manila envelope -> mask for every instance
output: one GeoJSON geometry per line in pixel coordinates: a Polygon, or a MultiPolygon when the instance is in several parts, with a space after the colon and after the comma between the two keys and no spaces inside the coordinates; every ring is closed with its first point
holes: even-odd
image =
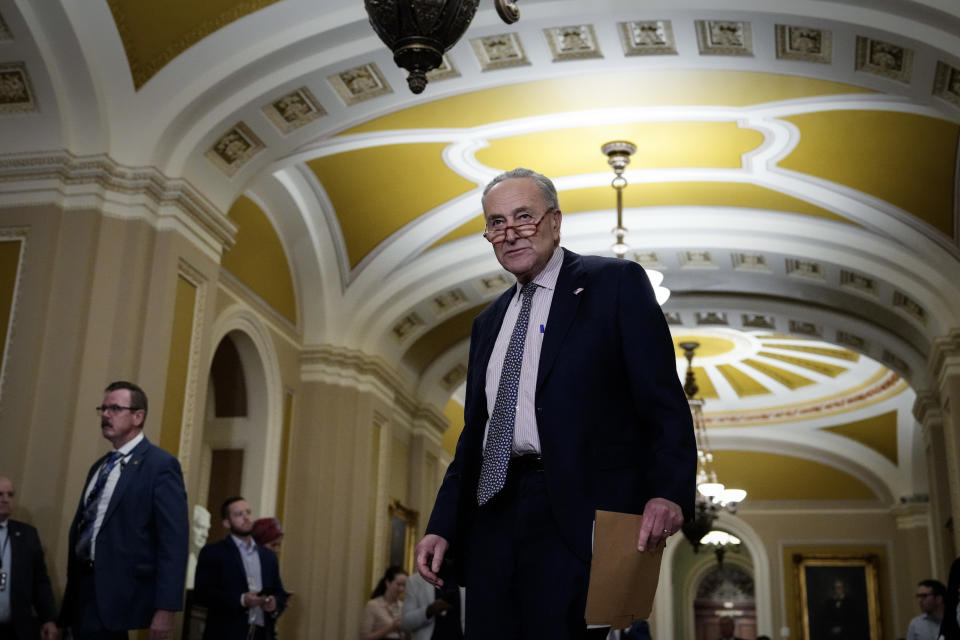
{"type": "Polygon", "coordinates": [[[610,625],[615,629],[628,627],[634,620],[646,619],[650,615],[657,586],[662,555],[664,545],[640,552],[636,549],[637,536],[642,519],[640,515],[597,510],[594,531],[594,544],[585,616],[587,624],[610,625]]]}

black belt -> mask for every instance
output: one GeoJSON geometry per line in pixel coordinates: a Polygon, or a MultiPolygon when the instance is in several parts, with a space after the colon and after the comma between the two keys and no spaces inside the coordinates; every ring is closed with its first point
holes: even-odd
{"type": "Polygon", "coordinates": [[[540,472],[544,470],[543,458],[538,454],[527,454],[519,456],[513,457],[509,460],[508,473],[514,475],[535,472],[540,472]]]}
{"type": "Polygon", "coordinates": [[[94,569],[94,560],[78,560],[78,566],[81,573],[93,573],[94,569]]]}

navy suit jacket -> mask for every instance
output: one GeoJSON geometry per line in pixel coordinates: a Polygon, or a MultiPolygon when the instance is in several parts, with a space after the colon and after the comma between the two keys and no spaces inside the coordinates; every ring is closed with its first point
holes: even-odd
{"type": "MultiPolygon", "coordinates": [[[[591,555],[592,520],[597,509],[640,514],[649,498],[662,497],[679,504],[687,518],[693,515],[697,453],[690,411],[677,374],[675,354],[668,328],[644,270],[633,261],[579,255],[565,250],[545,330],[537,375],[535,407],[548,498],[561,533],[573,551],[586,561],[591,555]]],[[[457,567],[463,568],[464,541],[477,505],[476,491],[482,459],[482,442],[489,411],[485,392],[487,366],[509,302],[517,290],[513,286],[476,317],[471,333],[464,417],[465,423],[455,454],[442,483],[426,532],[446,537],[458,557],[457,567]]]]}
{"type": "MultiPolygon", "coordinates": [[[[230,535],[222,540],[206,545],[199,553],[195,577],[194,595],[197,603],[208,608],[203,636],[204,640],[244,640],[248,629],[248,610],[241,605],[241,596],[248,591],[246,572],[240,552],[230,535]]],[[[277,601],[277,609],[273,614],[263,613],[267,639],[271,638],[276,618],[286,606],[287,596],[280,578],[277,558],[273,551],[257,545],[261,568],[262,591],[266,595],[273,595],[277,601]]]]}
{"type": "Polygon", "coordinates": [[[42,548],[37,531],[34,527],[25,523],[7,519],[9,545],[11,553],[10,587],[11,622],[15,629],[17,637],[22,640],[33,640],[39,636],[39,624],[56,620],[57,612],[50,580],[47,571],[42,548]]]}
{"type": "Polygon", "coordinates": [[[72,624],[77,607],[89,606],[93,597],[103,624],[109,629],[118,630],[148,628],[157,609],[177,611],[182,609],[188,549],[189,532],[187,500],[180,464],[176,458],[144,438],[133,450],[122,470],[95,542],[94,594],[80,593],[76,586],[76,576],[81,567],[75,552],[86,487],[107,456],[100,458],[90,469],[69,534],[68,575],[61,616],[61,624],[72,624]]]}

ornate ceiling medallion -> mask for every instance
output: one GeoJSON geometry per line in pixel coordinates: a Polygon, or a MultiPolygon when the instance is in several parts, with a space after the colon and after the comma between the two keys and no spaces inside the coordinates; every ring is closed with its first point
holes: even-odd
{"type": "Polygon", "coordinates": [[[32,112],[38,110],[26,66],[23,62],[11,62],[9,63],[0,63],[0,114],[32,112]]]}
{"type": "Polygon", "coordinates": [[[592,25],[574,25],[568,26],[549,28],[543,30],[548,42],[554,62],[561,61],[603,57],[592,25]]]}
{"type": "Polygon", "coordinates": [[[291,132],[326,114],[326,112],[313,95],[306,87],[302,87],[277,99],[264,106],[262,110],[271,122],[284,134],[291,132]]]}
{"type": "Polygon", "coordinates": [[[910,84],[914,52],[910,49],[894,44],[861,36],[856,38],[856,48],[855,69],[883,77],[889,78],[906,84],[910,84]]]}
{"type": "Polygon", "coordinates": [[[696,20],[695,24],[700,54],[705,55],[753,56],[752,34],[750,22],[732,21],[696,20]]]}
{"type": "Polygon", "coordinates": [[[624,54],[628,56],[647,55],[673,55],[677,54],[676,44],[670,20],[652,20],[650,21],[634,21],[618,23],[624,54]]]}
{"type": "Polygon", "coordinates": [[[517,35],[513,33],[508,33],[493,36],[471,39],[471,45],[483,71],[530,65],[531,64],[517,35]]]}
{"type": "Polygon", "coordinates": [[[937,63],[933,94],[957,107],[960,107],[960,69],[951,66],[939,60],[937,63]]]}
{"type": "Polygon", "coordinates": [[[830,64],[832,55],[832,31],[808,27],[783,25],[777,24],[775,28],[776,40],[776,54],[778,59],[805,61],[830,64]]]}
{"type": "Polygon", "coordinates": [[[328,77],[328,80],[346,105],[350,106],[369,99],[392,92],[392,90],[374,62],[349,69],[328,77]]]}
{"type": "Polygon", "coordinates": [[[262,142],[244,122],[239,122],[226,133],[204,155],[227,176],[232,176],[254,156],[266,147],[262,142]]]}

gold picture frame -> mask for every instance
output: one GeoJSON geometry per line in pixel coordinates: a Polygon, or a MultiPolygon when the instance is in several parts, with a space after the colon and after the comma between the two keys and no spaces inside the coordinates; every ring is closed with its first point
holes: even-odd
{"type": "Polygon", "coordinates": [[[416,531],[418,516],[418,512],[404,505],[399,501],[395,499],[390,502],[388,511],[389,515],[389,537],[387,566],[400,566],[411,576],[414,569],[414,551],[416,543],[416,531]]]}
{"type": "Polygon", "coordinates": [[[801,640],[811,640],[822,637],[833,637],[826,634],[832,629],[835,635],[846,640],[865,640],[882,637],[878,576],[879,559],[877,555],[857,553],[846,554],[798,553],[793,555],[793,564],[801,640]]]}

